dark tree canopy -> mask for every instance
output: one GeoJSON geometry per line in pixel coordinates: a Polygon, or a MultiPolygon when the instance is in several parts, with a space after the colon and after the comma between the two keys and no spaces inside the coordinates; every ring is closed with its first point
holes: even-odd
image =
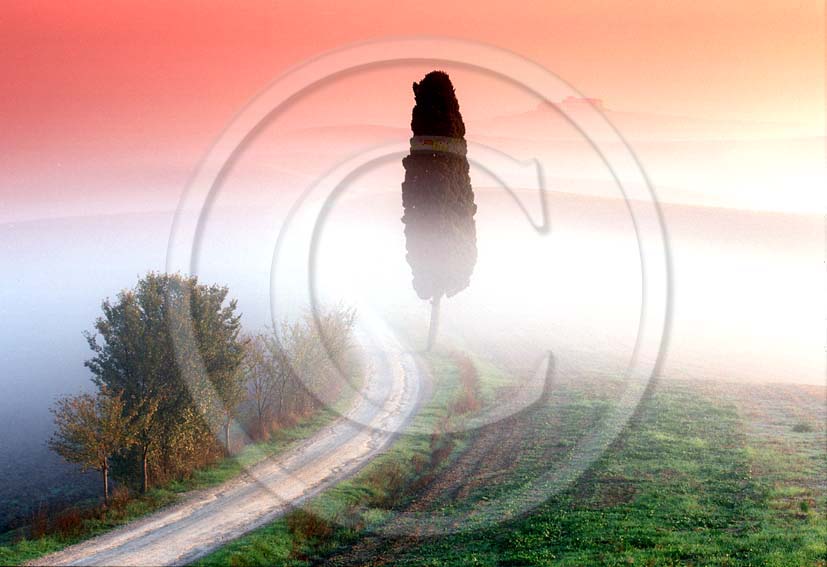
{"type": "Polygon", "coordinates": [[[450,297],[460,292],[469,285],[477,255],[475,221],[476,206],[469,176],[469,166],[466,156],[465,128],[453,86],[448,75],[440,71],[430,72],[420,83],[413,84],[416,103],[413,110],[411,123],[414,136],[410,154],[403,159],[405,179],[402,185],[405,230],[408,262],[413,271],[413,286],[420,299],[430,299],[433,305],[431,343],[434,333],[439,301],[443,295],[450,297]]]}

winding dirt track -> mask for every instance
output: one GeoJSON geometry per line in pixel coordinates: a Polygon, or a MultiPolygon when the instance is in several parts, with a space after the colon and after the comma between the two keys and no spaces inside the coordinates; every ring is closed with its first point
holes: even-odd
{"type": "Polygon", "coordinates": [[[356,402],[345,416],[287,452],[264,461],[247,470],[241,477],[217,487],[195,493],[182,502],[105,534],[34,561],[34,565],[183,565],[205,555],[231,540],[278,517],[295,505],[352,474],[387,447],[414,411],[419,397],[419,373],[414,359],[408,354],[382,352],[374,353],[372,372],[356,402]]]}

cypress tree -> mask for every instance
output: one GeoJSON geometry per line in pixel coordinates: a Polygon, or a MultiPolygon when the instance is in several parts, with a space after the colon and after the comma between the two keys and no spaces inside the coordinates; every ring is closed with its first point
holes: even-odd
{"type": "Polygon", "coordinates": [[[425,76],[421,82],[413,84],[415,100],[411,123],[412,133],[410,154],[403,159],[405,174],[402,190],[407,253],[406,258],[412,270],[414,290],[420,298],[431,302],[431,317],[427,349],[431,349],[435,341],[439,322],[440,303],[443,296],[451,297],[468,287],[477,256],[475,220],[476,207],[470,180],[465,137],[465,127],[453,86],[448,75],[440,71],[433,71],[425,76]]]}

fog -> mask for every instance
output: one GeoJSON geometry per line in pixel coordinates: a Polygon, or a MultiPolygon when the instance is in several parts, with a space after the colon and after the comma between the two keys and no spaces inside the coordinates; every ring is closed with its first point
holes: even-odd
{"type": "MultiPolygon", "coordinates": [[[[468,348],[483,358],[529,370],[546,350],[553,350],[562,371],[619,374],[628,364],[636,336],[641,299],[640,263],[634,230],[622,199],[549,193],[552,232],[541,236],[528,223],[510,194],[499,188],[476,187],[478,261],[468,289],[444,301],[440,339],[443,348],[468,348]]],[[[94,478],[80,475],[49,453],[44,444],[52,429],[49,408],[57,397],[89,388],[90,373],[82,366],[89,353],[82,331],[91,329],[102,299],[134,284],[146,270],[164,270],[172,212],[152,214],[79,217],[2,225],[2,262],[5,267],[0,344],[3,395],[0,399],[0,501],[35,500],[63,492],[70,496],[95,494],[94,478]]],[[[820,217],[674,205],[663,205],[673,267],[672,317],[662,378],[824,384],[823,230],[820,217]]],[[[322,302],[340,302],[388,320],[414,349],[423,347],[429,306],[415,295],[406,261],[399,190],[366,177],[355,182],[331,211],[319,240],[316,283],[322,302]]],[[[246,328],[258,329],[271,323],[271,298],[278,300],[276,317],[291,316],[301,308],[303,277],[281,278],[271,290],[274,247],[288,208],[298,193],[284,193],[269,206],[249,207],[218,198],[199,243],[198,272],[203,282],[227,284],[238,301],[246,328]]],[[[530,210],[538,195],[529,190],[516,192],[530,210]]],[[[292,254],[287,245],[277,263],[292,254]]]]}

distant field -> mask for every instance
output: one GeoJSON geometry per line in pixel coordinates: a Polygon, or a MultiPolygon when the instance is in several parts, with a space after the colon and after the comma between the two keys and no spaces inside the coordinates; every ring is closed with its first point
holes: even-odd
{"type": "MultiPolygon", "coordinates": [[[[362,474],[310,505],[309,510],[335,510],[335,521],[301,512],[250,534],[203,560],[203,564],[257,565],[511,565],[736,565],[827,566],[827,456],[825,452],[825,387],[732,384],[695,381],[660,382],[635,421],[584,477],[525,516],[508,519],[495,527],[441,537],[423,537],[414,529],[401,536],[376,535],[411,517],[426,518],[435,513],[467,511],[496,498],[508,498],[513,490],[567,459],[577,439],[611,409],[619,383],[580,379],[556,384],[556,392],[549,403],[461,437],[434,475],[423,475],[405,468],[411,459],[410,440],[385,457],[379,468],[362,474]],[[383,482],[394,458],[405,475],[406,486],[389,491],[383,482]]],[[[497,379],[482,373],[483,393],[497,379]]],[[[453,372],[444,361],[437,373],[453,372]]]]}

